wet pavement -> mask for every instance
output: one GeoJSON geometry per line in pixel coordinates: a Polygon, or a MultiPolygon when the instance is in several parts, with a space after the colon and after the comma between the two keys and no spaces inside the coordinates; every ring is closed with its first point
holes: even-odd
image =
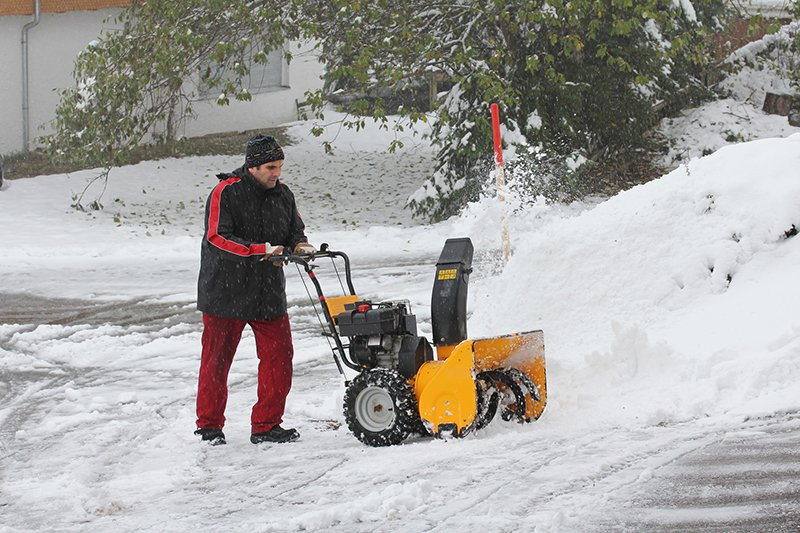
{"type": "Polygon", "coordinates": [[[714,433],[699,441],[697,446],[674,460],[647,474],[646,491],[630,502],[628,509],[634,518],[622,518],[615,526],[627,531],[687,532],[800,532],[800,413],[793,412],[744,421],[740,427],[720,434],[714,433]]]}
{"type": "Polygon", "coordinates": [[[44,324],[65,325],[88,324],[92,325],[109,324],[122,326],[154,324],[161,328],[184,322],[200,322],[200,313],[196,310],[195,302],[160,302],[143,298],[130,301],[98,301],[58,298],[49,298],[23,293],[0,293],[0,323],[9,324],[26,324],[39,325],[44,324]]]}

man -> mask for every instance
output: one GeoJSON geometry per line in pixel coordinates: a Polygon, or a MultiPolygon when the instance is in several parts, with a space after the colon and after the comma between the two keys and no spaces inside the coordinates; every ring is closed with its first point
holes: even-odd
{"type": "Polygon", "coordinates": [[[314,251],[304,235],[304,224],[298,212],[292,192],[279,180],[284,160],[283,150],[272,136],[257,135],[248,141],[244,166],[230,173],[217,175],[220,181],[208,198],[205,216],[205,233],[201,249],[201,263],[198,284],[198,308],[203,314],[202,352],[198,383],[196,435],[213,445],[226,444],[223,430],[228,392],[227,378],[244,326],[249,325],[254,332],[259,363],[257,397],[251,416],[251,442],[290,442],[300,437],[296,429],[284,429],[280,425],[291,384],[293,348],[288,316],[282,263],[266,260],[287,250],[300,253],[314,251]]]}

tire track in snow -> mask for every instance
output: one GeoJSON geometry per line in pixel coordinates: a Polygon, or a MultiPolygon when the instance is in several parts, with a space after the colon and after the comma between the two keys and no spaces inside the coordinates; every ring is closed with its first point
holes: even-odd
{"type": "MultiPolygon", "coordinates": [[[[432,506],[449,510],[446,515],[437,517],[431,531],[446,531],[463,524],[463,515],[491,516],[493,509],[504,508],[504,519],[525,529],[568,520],[571,514],[585,514],[587,509],[597,505],[600,484],[606,494],[624,490],[638,477],[642,462],[651,461],[656,456],[685,443],[686,435],[667,439],[650,436],[646,439],[630,439],[632,432],[610,429],[603,432],[593,431],[586,435],[513,447],[513,453],[473,463],[472,478],[479,480],[458,490],[462,497],[458,505],[432,506]],[[628,448],[611,463],[597,463],[592,450],[603,448],[616,438],[628,448]],[[500,478],[492,472],[514,472],[513,478],[500,478]],[[556,479],[564,471],[569,471],[568,477],[556,479]],[[547,451],[537,450],[541,444],[547,451]]],[[[583,517],[581,523],[583,528],[590,526],[583,517]]],[[[535,434],[536,428],[525,428],[535,434]]]]}

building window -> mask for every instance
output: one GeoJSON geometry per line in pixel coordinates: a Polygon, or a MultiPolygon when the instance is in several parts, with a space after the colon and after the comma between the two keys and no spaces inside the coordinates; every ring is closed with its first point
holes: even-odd
{"type": "MultiPolygon", "coordinates": [[[[284,57],[284,49],[282,47],[269,53],[265,63],[258,63],[251,59],[249,64],[250,70],[249,75],[244,77],[242,81],[243,87],[253,95],[263,93],[275,91],[289,87],[289,69],[284,57]]],[[[219,88],[210,88],[206,86],[200,86],[200,96],[209,99],[219,97],[219,88]]],[[[226,69],[219,76],[224,80],[233,80],[236,76],[232,70],[226,69]]]]}

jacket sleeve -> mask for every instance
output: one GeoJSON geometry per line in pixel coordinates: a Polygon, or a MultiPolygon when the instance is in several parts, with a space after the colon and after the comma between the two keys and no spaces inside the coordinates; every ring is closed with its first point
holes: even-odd
{"type": "Polygon", "coordinates": [[[219,249],[230,254],[230,258],[261,256],[265,255],[265,243],[255,243],[243,239],[234,235],[235,226],[230,211],[225,188],[238,180],[238,178],[232,178],[220,182],[210,195],[206,210],[206,238],[209,243],[219,249]]]}
{"type": "Polygon", "coordinates": [[[291,196],[291,216],[289,240],[286,244],[289,248],[292,252],[298,243],[307,242],[307,238],[305,234],[305,226],[296,205],[293,193],[291,196]]]}

